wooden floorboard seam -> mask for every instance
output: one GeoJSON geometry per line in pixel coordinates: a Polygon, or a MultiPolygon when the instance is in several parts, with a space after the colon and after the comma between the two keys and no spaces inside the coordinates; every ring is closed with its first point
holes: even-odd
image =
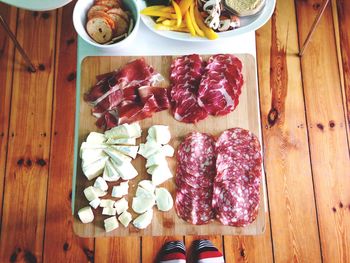
{"type": "MultiPolygon", "coordinates": [[[[307,108],[305,96],[304,83],[303,78],[304,80],[304,76],[302,68],[302,57],[299,58],[299,59],[301,78],[302,91],[303,95],[304,113],[306,127],[306,131],[308,143],[309,161],[311,171],[312,179],[312,183],[314,199],[314,203],[316,214],[316,218],[318,233],[318,237],[320,250],[321,262],[324,262],[323,255],[323,250],[322,246],[320,230],[320,226],[318,216],[318,210],[316,194],[314,176],[313,166],[312,164],[310,144],[310,136],[308,126],[309,128],[309,121],[307,115],[307,108]]],[[[295,0],[294,3],[295,8],[296,12],[296,22],[295,20],[298,36],[299,39],[300,37],[299,27],[298,20],[298,15],[296,3],[297,0],[295,0]]],[[[298,41],[299,50],[300,52],[300,45],[301,41],[298,41]]]]}
{"type": "MultiPolygon", "coordinates": [[[[0,239],[1,241],[2,231],[2,227],[3,212],[5,191],[6,183],[7,162],[8,152],[9,147],[10,127],[11,113],[12,101],[13,91],[14,73],[16,57],[16,48],[14,44],[13,46],[12,67],[11,69],[12,73],[11,82],[10,87],[11,85],[11,91],[9,101],[9,107],[8,109],[9,111],[7,123],[7,131],[8,137],[7,135],[6,149],[6,153],[4,165],[6,166],[4,168],[3,183],[2,200],[1,208],[0,223],[0,239]]],[[[18,26],[19,12],[17,8],[16,9],[16,20],[15,33],[14,31],[15,36],[17,36],[18,26]]],[[[10,38],[9,41],[11,41],[10,38]]]]}
{"type": "Polygon", "coordinates": [[[58,75],[56,60],[57,60],[59,56],[58,52],[59,50],[59,46],[58,42],[59,42],[58,36],[60,36],[60,32],[58,32],[59,24],[59,15],[61,18],[62,14],[62,9],[58,9],[57,11],[56,9],[56,16],[55,39],[54,54],[53,73],[54,71],[53,78],[52,100],[51,121],[50,135],[51,137],[49,147],[49,155],[48,162],[49,160],[48,174],[48,178],[46,187],[47,189],[46,193],[45,210],[43,235],[42,246],[42,252],[41,261],[44,262],[45,243],[46,231],[46,219],[47,215],[48,199],[48,193],[50,180],[50,176],[52,155],[52,146],[54,138],[55,138],[54,133],[54,125],[55,103],[55,91],[57,87],[58,84],[56,83],[57,79],[57,73],[58,75]]]}

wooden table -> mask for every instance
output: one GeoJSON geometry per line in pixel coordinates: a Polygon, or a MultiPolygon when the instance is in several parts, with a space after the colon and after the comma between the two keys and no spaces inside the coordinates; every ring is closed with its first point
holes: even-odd
{"type": "MultiPolygon", "coordinates": [[[[227,262],[350,262],[350,162],[349,158],[350,76],[350,16],[350,2],[343,0],[333,1],[333,8],[328,8],[304,57],[300,59],[297,55],[300,45],[304,40],[320,5],[320,1],[302,0],[279,0],[272,20],[256,33],[262,122],[269,207],[268,226],[264,235],[255,237],[208,236],[225,254],[227,262]]],[[[188,248],[195,237],[79,239],[72,231],[71,200],[71,185],[75,100],[76,54],[76,37],[71,18],[73,3],[57,11],[40,13],[18,10],[0,3],[0,10],[39,69],[35,74],[28,72],[21,58],[4,33],[0,31],[0,185],[1,220],[0,262],[16,261],[37,262],[151,262],[164,242],[171,239],[184,239],[188,248]]]]}

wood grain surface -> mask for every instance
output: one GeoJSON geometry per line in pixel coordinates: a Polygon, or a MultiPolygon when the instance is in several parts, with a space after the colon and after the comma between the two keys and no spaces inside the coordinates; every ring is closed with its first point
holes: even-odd
{"type": "MultiPolygon", "coordinates": [[[[168,125],[172,136],[171,145],[176,149],[184,137],[191,131],[197,131],[209,133],[218,137],[224,130],[234,127],[241,127],[250,130],[260,138],[260,126],[258,106],[258,95],[255,71],[255,61],[251,55],[238,55],[244,66],[242,71],[245,81],[240,98],[240,103],[234,112],[224,117],[211,117],[194,125],[177,122],[169,111],[157,112],[153,117],[140,122],[143,133],[141,141],[144,142],[147,134],[147,129],[151,126],[157,124],[168,125]]],[[[96,210],[94,223],[88,224],[82,224],[79,219],[75,216],[74,227],[76,234],[83,237],[114,236],[144,236],[148,235],[157,236],[171,235],[226,234],[247,234],[251,235],[263,233],[265,229],[265,215],[266,209],[264,192],[262,187],[261,194],[261,204],[257,220],[247,227],[241,228],[236,228],[222,225],[215,220],[209,224],[200,226],[194,226],[185,222],[177,216],[174,209],[166,213],[159,212],[155,209],[152,225],[141,231],[131,226],[126,229],[121,227],[110,233],[105,233],[102,220],[107,217],[101,215],[101,210],[96,210]]],[[[96,76],[119,68],[138,57],[88,57],[83,60],[80,99],[80,117],[78,134],[80,146],[90,132],[98,130],[95,124],[96,118],[91,115],[91,108],[83,99],[84,95],[96,82],[96,76]]],[[[145,57],[146,62],[150,65],[165,78],[165,86],[169,84],[170,65],[175,57],[145,57]]],[[[131,208],[131,201],[137,186],[137,182],[144,179],[150,179],[145,170],[145,160],[140,156],[132,162],[139,174],[135,179],[131,180],[128,199],[131,208]]],[[[78,168],[77,177],[75,212],[88,204],[82,191],[91,184],[78,168]]],[[[175,198],[175,185],[174,180],[169,180],[165,185],[175,198]]],[[[175,176],[176,162],[174,158],[168,159],[170,168],[175,176]]],[[[79,159],[78,167],[82,166],[79,159]]],[[[210,56],[203,56],[207,60],[210,56]]],[[[138,215],[134,214],[134,218],[138,215]]]]}
{"type": "MultiPolygon", "coordinates": [[[[224,251],[226,262],[349,262],[349,218],[350,214],[349,175],[349,134],[345,127],[349,124],[350,80],[349,60],[350,44],[349,22],[350,2],[345,0],[333,0],[333,10],[329,7],[304,56],[301,60],[294,55],[298,53],[298,44],[303,42],[321,4],[321,0],[278,0],[274,19],[256,32],[261,109],[269,208],[264,235],[254,237],[206,236],[224,251]],[[267,118],[273,105],[277,105],[280,116],[272,127],[265,128],[268,122],[267,118]],[[277,83],[287,78],[287,85],[270,84],[277,77],[277,83]],[[283,98],[284,107],[279,103],[272,104],[273,92],[277,102],[283,98]]],[[[153,262],[164,243],[170,240],[184,240],[188,249],[195,237],[184,236],[82,239],[74,235],[71,223],[70,204],[71,174],[73,153],[72,138],[62,134],[71,134],[74,126],[75,67],[76,49],[76,36],[70,18],[74,3],[56,12],[43,13],[21,11],[0,3],[0,12],[15,33],[37,67],[44,65],[37,74],[29,74],[23,61],[0,27],[0,191],[4,189],[1,210],[0,262],[153,262]],[[35,165],[37,158],[45,160],[46,166],[35,165]],[[46,138],[39,135],[46,131],[46,138]]]]}
{"type": "MultiPolygon", "coordinates": [[[[350,184],[350,178],[349,173],[350,169],[349,148],[347,141],[346,118],[339,71],[337,57],[335,35],[331,9],[329,5],[322,19],[312,41],[309,46],[309,50],[301,60],[302,72],[303,76],[313,76],[313,78],[303,78],[306,112],[310,144],[310,150],[319,226],[322,256],[325,262],[350,262],[350,215],[349,210],[350,198],[349,194],[350,184]]],[[[299,44],[306,37],[308,29],[317,13],[318,7],[318,1],[297,1],[297,11],[299,35],[299,44]]]]}

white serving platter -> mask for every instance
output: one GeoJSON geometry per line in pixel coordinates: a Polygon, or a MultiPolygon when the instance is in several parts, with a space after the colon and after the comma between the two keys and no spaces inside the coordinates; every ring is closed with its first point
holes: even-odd
{"type": "Polygon", "coordinates": [[[3,2],[10,5],[20,8],[36,11],[46,11],[56,9],[61,7],[67,4],[73,0],[0,0],[0,2],[3,2]]]}
{"type": "MultiPolygon", "coordinates": [[[[241,27],[234,30],[223,32],[218,33],[220,39],[226,39],[243,34],[256,30],[261,27],[269,20],[273,13],[276,5],[276,0],[266,0],[265,6],[260,12],[255,15],[240,18],[241,22],[241,27]]],[[[151,17],[141,14],[141,19],[148,29],[161,36],[168,38],[182,41],[197,42],[210,42],[214,41],[205,38],[199,37],[192,37],[189,33],[169,31],[164,31],[155,29],[155,21],[151,17]]],[[[138,0],[140,11],[146,7],[146,2],[143,0],[138,0]]]]}

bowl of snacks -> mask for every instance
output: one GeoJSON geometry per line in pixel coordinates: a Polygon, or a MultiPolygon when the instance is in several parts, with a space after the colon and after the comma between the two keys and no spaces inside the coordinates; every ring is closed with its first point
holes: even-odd
{"type": "Polygon", "coordinates": [[[208,41],[220,38],[227,38],[247,33],[256,30],[266,23],[272,15],[276,4],[276,0],[140,0],[141,19],[148,28],[152,31],[167,38],[185,41],[208,41]]]}
{"type": "Polygon", "coordinates": [[[73,13],[73,20],[74,26],[79,36],[91,45],[102,48],[110,48],[121,47],[134,38],[139,26],[140,18],[138,6],[135,0],[78,0],[73,13]]]}

